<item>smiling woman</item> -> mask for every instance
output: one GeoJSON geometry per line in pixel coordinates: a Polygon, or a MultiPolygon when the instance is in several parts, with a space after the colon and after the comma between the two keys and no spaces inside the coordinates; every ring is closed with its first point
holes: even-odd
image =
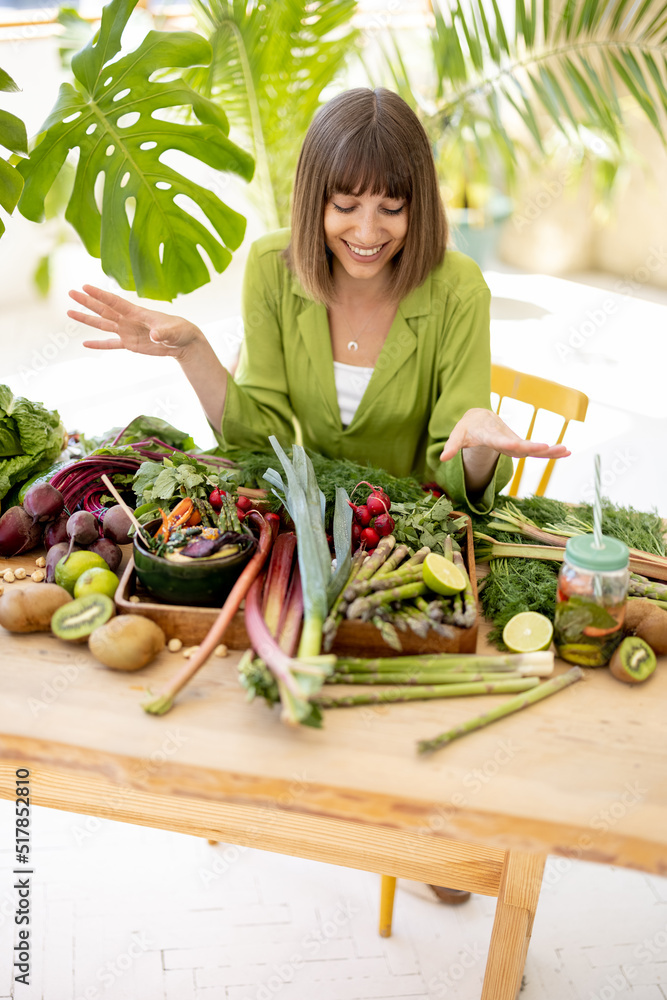
{"type": "Polygon", "coordinates": [[[487,511],[512,472],[510,456],[560,457],[568,454],[565,447],[522,441],[490,409],[489,291],[475,262],[447,246],[447,227],[428,138],[414,113],[398,95],[380,88],[352,90],[339,95],[318,111],[306,135],[298,163],[293,196],[292,227],[262,237],[251,246],[244,280],[243,303],[245,338],[236,377],[229,376],[199,329],[187,321],[132,305],[119,297],[88,286],[70,295],[94,314],[70,311],[72,317],[118,338],[86,342],[93,349],[117,349],[176,358],[194,388],[222,447],[231,453],[236,448],[264,448],[271,433],[285,446],[295,441],[298,423],[304,445],[327,456],[377,464],[397,476],[412,473],[440,484],[455,502],[487,511]]]}

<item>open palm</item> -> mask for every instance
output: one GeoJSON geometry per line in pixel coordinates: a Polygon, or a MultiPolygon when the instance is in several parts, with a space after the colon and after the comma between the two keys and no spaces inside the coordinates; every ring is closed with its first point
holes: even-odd
{"type": "Polygon", "coordinates": [[[106,333],[116,334],[114,339],[88,340],[83,342],[86,347],[99,350],[110,350],[125,349],[133,352],[147,355],[181,357],[182,353],[201,333],[195,325],[182,318],[142,307],[131,303],[119,296],[91,285],[83,285],[83,291],[72,290],[68,293],[74,301],[92,312],[85,313],[69,309],[68,316],[81,323],[106,333]]]}

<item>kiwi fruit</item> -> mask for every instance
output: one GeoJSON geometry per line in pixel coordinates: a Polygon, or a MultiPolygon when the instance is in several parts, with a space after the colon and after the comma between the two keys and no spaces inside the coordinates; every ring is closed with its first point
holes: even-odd
{"type": "Polygon", "coordinates": [[[646,599],[632,599],[627,602],[623,628],[625,633],[636,636],[644,640],[651,648],[656,655],[667,655],[667,610],[657,607],[653,601],[646,599]]]}
{"type": "Polygon", "coordinates": [[[139,615],[120,615],[91,634],[89,641],[89,648],[94,657],[106,666],[120,671],[133,671],[138,670],[150,663],[165,646],[166,642],[164,632],[154,621],[139,615]]]}
{"type": "Polygon", "coordinates": [[[28,633],[49,631],[51,627],[51,619],[56,610],[71,601],[71,596],[64,588],[52,583],[33,583],[19,589],[7,589],[0,599],[0,624],[9,631],[15,633],[28,633]]]}
{"type": "Polygon", "coordinates": [[[77,642],[85,642],[92,632],[110,620],[115,614],[115,607],[113,602],[107,595],[91,593],[71,601],[58,609],[51,618],[51,630],[58,637],[65,640],[77,642]]]}
{"type": "Polygon", "coordinates": [[[656,667],[657,662],[655,654],[649,645],[641,638],[630,636],[625,638],[615,652],[609,664],[611,673],[619,680],[628,683],[634,684],[643,682],[652,674],[656,667]]]}

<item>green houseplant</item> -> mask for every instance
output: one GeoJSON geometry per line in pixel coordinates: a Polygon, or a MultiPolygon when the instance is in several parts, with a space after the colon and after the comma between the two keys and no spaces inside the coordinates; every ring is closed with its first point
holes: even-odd
{"type": "MultiPolygon", "coordinates": [[[[564,0],[556,5],[548,0],[518,0],[501,11],[497,0],[472,0],[465,6],[458,0],[433,0],[433,23],[429,31],[430,66],[429,83],[420,88],[395,38],[385,50],[383,76],[418,111],[430,135],[449,204],[493,224],[494,195],[512,193],[522,169],[541,168],[558,142],[579,150],[582,163],[591,152],[591,136],[601,138],[605,156],[597,161],[603,186],[611,184],[616,167],[626,155],[625,123],[629,106],[639,107],[663,140],[667,98],[667,9],[662,0],[564,0]]],[[[500,213],[507,212],[507,203],[500,202],[500,213]]]]}

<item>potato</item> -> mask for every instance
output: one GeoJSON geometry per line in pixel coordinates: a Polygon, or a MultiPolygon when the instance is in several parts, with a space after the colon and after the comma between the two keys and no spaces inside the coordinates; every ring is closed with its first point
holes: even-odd
{"type": "Polygon", "coordinates": [[[55,584],[33,583],[21,588],[7,589],[0,598],[0,624],[10,632],[19,633],[50,632],[52,616],[56,610],[72,600],[71,595],[63,588],[55,584]]]}
{"type": "Polygon", "coordinates": [[[650,599],[634,599],[628,601],[624,621],[623,629],[626,634],[636,635],[647,643],[657,655],[667,655],[667,611],[655,605],[650,599]]]}
{"type": "Polygon", "coordinates": [[[139,615],[120,615],[95,630],[89,637],[89,648],[94,657],[106,666],[116,670],[129,671],[136,671],[147,665],[165,646],[165,636],[161,628],[151,620],[139,615]]]}

